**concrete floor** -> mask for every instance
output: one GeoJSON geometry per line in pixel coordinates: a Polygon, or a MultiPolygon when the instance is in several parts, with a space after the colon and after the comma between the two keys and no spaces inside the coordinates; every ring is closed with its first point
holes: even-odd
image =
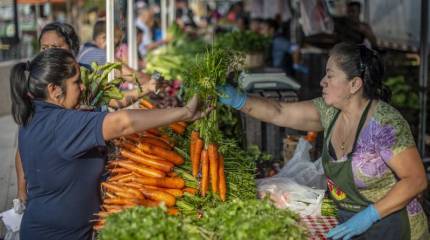
{"type": "MultiPolygon", "coordinates": [[[[17,143],[17,135],[18,127],[13,120],[11,115],[8,115],[0,117],[0,213],[12,207],[12,200],[16,198],[17,190],[17,185],[15,169],[15,154],[17,143]]],[[[5,230],[3,223],[1,221],[0,226],[0,240],[3,236],[4,238],[5,230]]]]}

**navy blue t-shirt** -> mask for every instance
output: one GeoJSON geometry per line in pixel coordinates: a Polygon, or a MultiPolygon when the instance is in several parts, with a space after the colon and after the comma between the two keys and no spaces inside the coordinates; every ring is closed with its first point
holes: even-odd
{"type": "Polygon", "coordinates": [[[107,112],[89,112],[65,109],[59,106],[42,101],[34,101],[35,112],[31,120],[26,126],[19,129],[18,146],[26,179],[28,195],[27,207],[22,220],[20,236],[22,240],[30,239],[34,240],[43,239],[91,239],[91,225],[90,220],[94,219],[94,215],[99,209],[100,202],[99,193],[100,180],[105,164],[105,142],[102,135],[102,124],[107,112]]]}

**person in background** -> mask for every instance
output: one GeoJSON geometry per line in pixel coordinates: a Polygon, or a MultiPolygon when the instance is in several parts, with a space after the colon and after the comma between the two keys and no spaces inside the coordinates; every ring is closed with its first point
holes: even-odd
{"type": "Polygon", "coordinates": [[[327,238],[348,240],[353,238],[370,240],[381,239],[408,239],[419,240],[430,239],[426,215],[417,197],[428,185],[425,170],[408,124],[398,111],[389,105],[391,91],[383,84],[384,68],[382,60],[376,52],[364,46],[351,43],[338,43],[330,52],[326,67],[326,74],[321,81],[322,97],[311,100],[292,103],[281,102],[247,95],[228,85],[219,87],[220,102],[239,110],[259,120],[281,126],[306,131],[324,131],[324,138],[322,154],[322,162],[330,196],[337,205],[339,225],[334,228],[327,234],[327,238]]]}
{"type": "Polygon", "coordinates": [[[342,41],[352,42],[358,44],[366,44],[367,47],[377,48],[377,40],[373,32],[371,27],[366,23],[360,21],[361,7],[361,3],[357,1],[351,1],[347,3],[347,14],[346,18],[335,18],[335,32],[339,42],[344,42],[342,41]]]}
{"type": "MultiPolygon", "coordinates": [[[[100,20],[94,25],[93,37],[93,41],[85,43],[78,54],[77,59],[81,64],[91,65],[92,62],[96,62],[98,65],[102,65],[106,63],[107,59],[106,50],[106,24],[105,20],[100,20]]],[[[151,80],[150,76],[142,72],[134,70],[124,63],[122,66],[121,73],[124,79],[130,83],[127,88],[131,88],[134,84],[135,80],[133,76],[137,77],[142,85],[147,84],[147,82],[151,80]]],[[[122,40],[123,35],[119,28],[115,28],[114,41],[115,49],[119,46],[122,40]]],[[[145,38],[145,33],[143,33],[143,38],[145,38]]],[[[115,59],[120,62],[122,60],[115,59]]]]}
{"type": "MultiPolygon", "coordinates": [[[[128,48],[127,39],[125,39],[120,45],[117,49],[115,55],[116,59],[117,59],[123,63],[127,64],[128,66],[128,48]]],[[[142,42],[143,40],[143,31],[139,28],[136,27],[136,43],[138,47],[142,42]]],[[[144,60],[142,56],[138,50],[138,65],[139,69],[143,69],[145,65],[144,60]]]]}
{"type": "Polygon", "coordinates": [[[260,24],[261,24],[263,20],[260,18],[252,18],[250,21],[249,26],[249,30],[255,33],[260,33],[260,24]]]}
{"type": "Polygon", "coordinates": [[[28,198],[20,229],[20,239],[25,240],[60,239],[64,240],[91,239],[92,231],[92,221],[99,210],[100,202],[100,182],[102,173],[105,167],[105,142],[119,137],[166,125],[179,121],[193,121],[207,114],[198,111],[198,99],[194,96],[185,107],[165,109],[143,110],[124,110],[110,113],[106,112],[78,111],[79,101],[83,87],[80,77],[79,65],[70,51],[59,48],[51,48],[41,52],[30,61],[16,64],[12,69],[10,79],[13,118],[19,126],[18,143],[18,151],[21,158],[27,184],[28,198]]]}
{"type": "Polygon", "coordinates": [[[165,39],[165,40],[154,41],[152,29],[153,29],[155,21],[154,20],[154,15],[153,11],[149,8],[145,7],[138,10],[138,17],[136,20],[136,26],[142,30],[144,35],[143,36],[143,42],[140,44],[139,49],[140,54],[144,57],[146,56],[148,52],[152,50],[169,42],[169,41],[165,39]]]}
{"type": "Polygon", "coordinates": [[[307,67],[300,63],[300,49],[298,45],[294,43],[292,43],[287,39],[285,29],[281,28],[275,20],[271,19],[268,19],[261,22],[259,29],[259,33],[264,36],[271,38],[271,45],[269,54],[271,63],[273,67],[283,69],[287,72],[291,72],[289,70],[292,66],[293,72],[304,74],[308,74],[309,70],[307,67]],[[286,64],[288,63],[287,59],[290,55],[292,60],[292,65],[291,67],[286,64]]]}

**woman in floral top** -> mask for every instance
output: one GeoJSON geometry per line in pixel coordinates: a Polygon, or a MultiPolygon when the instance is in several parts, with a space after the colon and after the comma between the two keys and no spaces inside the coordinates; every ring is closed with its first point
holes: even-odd
{"type": "Polygon", "coordinates": [[[323,165],[331,197],[336,203],[339,209],[338,219],[341,223],[327,234],[328,239],[430,239],[426,217],[420,204],[415,197],[427,187],[427,180],[424,168],[408,124],[398,111],[388,104],[391,93],[383,84],[384,66],[378,54],[362,45],[339,43],[331,50],[326,69],[326,74],[320,84],[323,89],[323,96],[314,100],[291,103],[278,102],[261,98],[248,96],[228,85],[220,87],[221,102],[263,121],[286,127],[308,131],[324,131],[324,141],[322,155],[323,165]]]}

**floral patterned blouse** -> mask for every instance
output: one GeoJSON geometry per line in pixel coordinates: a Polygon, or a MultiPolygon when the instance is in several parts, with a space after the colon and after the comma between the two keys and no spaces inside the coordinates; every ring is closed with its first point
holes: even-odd
{"type": "MultiPolygon", "coordinates": [[[[416,146],[408,124],[398,111],[388,104],[382,101],[378,101],[376,109],[365,126],[364,125],[357,140],[356,148],[352,156],[352,169],[355,183],[360,193],[372,202],[376,202],[387,194],[397,182],[394,172],[390,169],[387,163],[396,155],[408,148],[416,146]]],[[[407,206],[411,232],[411,239],[430,239],[428,231],[427,220],[421,204],[414,198],[407,206]]],[[[327,129],[334,118],[338,110],[325,104],[323,98],[317,98],[312,101],[319,112],[323,128],[327,129]]]]}

